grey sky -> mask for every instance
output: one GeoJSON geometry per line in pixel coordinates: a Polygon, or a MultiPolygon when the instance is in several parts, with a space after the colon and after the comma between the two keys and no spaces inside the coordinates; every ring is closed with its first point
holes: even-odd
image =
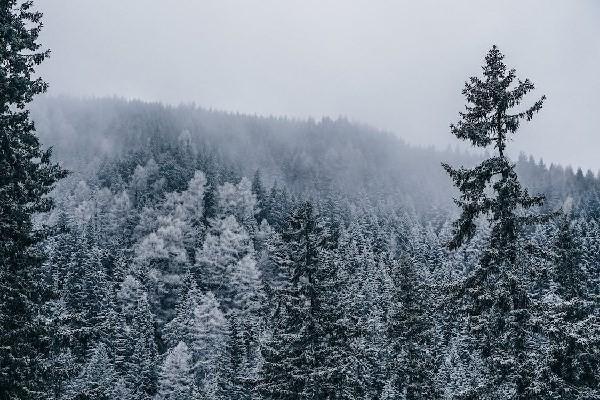
{"type": "Polygon", "coordinates": [[[600,1],[532,0],[496,1],[268,0],[38,0],[38,8],[45,12],[44,44],[54,52],[41,70],[51,85],[50,93],[84,96],[116,95],[175,103],[194,102],[203,107],[268,115],[311,116],[343,116],[394,132],[413,144],[445,146],[457,143],[447,128],[464,104],[460,91],[467,76],[479,73],[484,54],[495,42],[521,77],[530,77],[538,86],[531,100],[544,93],[549,97],[542,113],[519,135],[514,147],[550,161],[599,170],[600,124],[600,1]]]}

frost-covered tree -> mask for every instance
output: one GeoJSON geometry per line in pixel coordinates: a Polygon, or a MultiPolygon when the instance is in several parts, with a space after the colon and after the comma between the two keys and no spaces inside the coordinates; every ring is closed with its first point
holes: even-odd
{"type": "Polygon", "coordinates": [[[339,371],[328,346],[336,333],[330,328],[334,312],[330,307],[330,297],[334,292],[333,281],[329,278],[333,272],[333,264],[330,256],[327,230],[321,219],[317,217],[311,204],[306,202],[291,215],[288,228],[284,234],[284,244],[277,257],[282,269],[288,270],[290,279],[280,288],[276,290],[277,305],[271,322],[271,334],[263,349],[264,362],[261,375],[260,392],[266,399],[309,399],[330,398],[336,395],[336,384],[339,378],[339,371]]]}
{"type": "Polygon", "coordinates": [[[238,311],[238,314],[244,316],[245,319],[256,319],[260,314],[265,304],[265,300],[262,288],[262,281],[261,272],[258,270],[256,262],[250,253],[237,262],[232,273],[231,282],[234,291],[232,304],[232,308],[238,311]]]}
{"type": "Polygon", "coordinates": [[[348,229],[341,232],[338,249],[336,279],[338,290],[332,291],[341,312],[337,324],[343,335],[337,342],[336,350],[340,356],[337,362],[346,377],[344,384],[346,396],[376,398],[386,382],[389,353],[388,339],[386,333],[386,319],[389,312],[393,285],[389,273],[389,265],[385,262],[387,251],[383,248],[376,251],[376,238],[373,234],[373,227],[365,221],[353,221],[348,229]]]}
{"type": "Polygon", "coordinates": [[[179,342],[176,346],[169,351],[160,370],[158,385],[158,392],[156,396],[156,400],[190,400],[194,399],[195,390],[194,379],[191,362],[191,356],[187,345],[183,342],[179,342]]]}
{"type": "Polygon", "coordinates": [[[211,385],[213,381],[217,382],[221,379],[222,369],[225,362],[225,353],[228,331],[227,321],[215,296],[210,292],[203,294],[192,284],[185,299],[178,308],[176,316],[165,328],[165,338],[168,344],[173,345],[179,341],[189,343],[188,347],[191,359],[191,369],[196,387],[203,390],[211,385]]]}
{"type": "Polygon", "coordinates": [[[116,305],[111,316],[112,333],[111,337],[116,369],[123,382],[131,393],[131,399],[143,399],[155,393],[156,389],[157,362],[156,325],[156,319],[152,312],[145,289],[139,281],[129,274],[123,281],[119,290],[116,295],[116,305]]]}
{"type": "Polygon", "coordinates": [[[53,203],[48,195],[57,181],[65,175],[62,169],[51,162],[51,151],[42,149],[26,107],[35,96],[46,91],[47,85],[42,79],[34,76],[36,67],[49,55],[49,51],[41,49],[38,39],[42,24],[42,14],[34,9],[32,1],[7,0],[0,3],[0,94],[0,214],[0,327],[0,375],[1,399],[17,399],[37,397],[43,390],[41,364],[47,349],[43,324],[39,317],[39,306],[48,296],[47,288],[42,284],[40,266],[43,260],[42,255],[36,246],[48,232],[34,227],[32,217],[37,213],[50,211],[53,203]]]}
{"type": "Polygon", "coordinates": [[[245,228],[251,232],[255,230],[257,224],[255,216],[258,211],[257,206],[257,198],[252,189],[252,184],[248,179],[244,177],[235,185],[228,182],[218,188],[218,202],[221,215],[233,215],[245,228]]]}
{"type": "Polygon", "coordinates": [[[523,248],[523,234],[526,227],[540,222],[544,218],[531,212],[532,207],[542,205],[543,197],[530,195],[518,180],[514,165],[506,155],[507,143],[519,127],[521,120],[529,120],[542,108],[544,96],[530,107],[519,108],[524,96],[535,87],[529,80],[518,80],[514,69],[507,70],[502,53],[494,45],[486,56],[483,68],[483,78],[473,77],[466,83],[463,92],[468,104],[465,111],[460,113],[461,120],[450,128],[457,138],[469,141],[474,147],[491,148],[497,153],[473,168],[453,168],[447,164],[443,165],[460,192],[460,197],[455,200],[461,211],[460,217],[454,224],[454,234],[449,244],[450,249],[456,249],[475,235],[477,221],[486,217],[491,231],[480,261],[458,288],[456,295],[467,303],[470,317],[471,334],[478,337],[477,344],[490,367],[489,391],[506,390],[513,393],[516,400],[529,398],[533,373],[528,343],[532,333],[532,300],[528,293],[527,262],[518,256],[523,248]]]}
{"type": "Polygon", "coordinates": [[[108,347],[104,343],[99,343],[90,351],[85,364],[82,369],[79,375],[70,382],[65,392],[64,399],[88,399],[111,400],[113,392],[113,386],[117,380],[113,364],[110,355],[108,347]]]}
{"type": "Polygon", "coordinates": [[[213,220],[201,248],[196,253],[196,263],[192,270],[194,276],[203,289],[213,291],[219,300],[227,310],[231,309],[235,289],[231,283],[233,274],[241,260],[248,256],[250,261],[254,256],[254,247],[250,236],[247,231],[236,219],[232,214],[222,218],[218,218],[213,220]]]}
{"type": "Polygon", "coordinates": [[[256,215],[256,219],[259,224],[266,218],[269,212],[268,205],[267,192],[263,184],[262,177],[260,171],[261,170],[257,170],[253,178],[251,188],[253,193],[256,197],[256,206],[257,210],[256,215]]]}
{"type": "Polygon", "coordinates": [[[83,238],[77,241],[77,250],[73,253],[69,262],[63,297],[68,311],[67,325],[71,336],[70,347],[76,355],[83,356],[91,344],[99,340],[108,331],[109,305],[106,300],[110,297],[110,290],[108,278],[102,261],[103,255],[101,250],[92,244],[93,237],[86,233],[83,238]]]}
{"type": "Polygon", "coordinates": [[[155,340],[156,336],[155,327],[155,318],[151,311],[151,307],[145,294],[143,294],[138,298],[129,333],[133,341],[133,349],[126,376],[128,382],[134,393],[134,399],[143,399],[154,394],[156,390],[156,378],[157,346],[155,340]]]}
{"type": "Polygon", "coordinates": [[[413,261],[405,257],[398,262],[393,268],[393,276],[395,284],[390,313],[388,320],[388,333],[393,354],[390,367],[391,381],[401,399],[411,400],[424,399],[434,399],[439,395],[434,380],[434,376],[436,364],[432,353],[433,345],[433,326],[431,312],[428,308],[427,299],[427,286],[423,284],[413,261]]]}

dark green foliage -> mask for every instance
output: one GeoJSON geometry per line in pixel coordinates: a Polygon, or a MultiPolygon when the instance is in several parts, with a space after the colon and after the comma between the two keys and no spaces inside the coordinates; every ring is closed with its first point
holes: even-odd
{"type": "Polygon", "coordinates": [[[326,301],[327,291],[332,288],[327,284],[329,262],[327,249],[329,245],[327,231],[322,222],[314,212],[313,206],[309,203],[304,203],[290,216],[288,228],[284,233],[284,246],[280,248],[278,260],[282,268],[289,271],[289,280],[277,292],[277,304],[271,323],[272,335],[262,352],[265,360],[261,378],[260,393],[267,399],[320,399],[335,395],[334,390],[324,379],[321,369],[328,367],[325,353],[327,329],[328,305],[326,301]]]}
{"type": "Polygon", "coordinates": [[[34,70],[50,53],[41,49],[37,41],[41,26],[41,13],[35,11],[31,1],[6,0],[0,3],[0,169],[0,261],[0,356],[0,399],[35,398],[43,389],[40,366],[48,345],[44,332],[44,326],[38,318],[39,306],[49,295],[41,280],[40,267],[42,259],[41,254],[33,248],[43,237],[45,232],[34,228],[31,217],[36,213],[48,211],[53,203],[47,196],[57,180],[64,176],[64,172],[50,161],[50,150],[42,151],[26,107],[33,97],[45,91],[47,86],[42,79],[33,77],[34,70]]]}
{"type": "Polygon", "coordinates": [[[427,302],[428,288],[423,284],[422,279],[418,274],[413,261],[403,257],[395,266],[392,274],[394,282],[394,289],[388,325],[388,332],[393,355],[390,367],[390,380],[394,386],[396,393],[403,393],[402,398],[407,400],[428,399],[435,399],[440,388],[436,388],[434,383],[435,359],[432,351],[434,347],[433,338],[433,323],[430,312],[427,308],[427,302]]]}
{"type": "Polygon", "coordinates": [[[526,247],[523,242],[524,228],[548,219],[528,211],[531,207],[543,205],[543,196],[531,196],[518,180],[514,164],[505,156],[507,142],[516,131],[522,119],[530,120],[542,107],[544,96],[524,111],[513,111],[534,87],[530,80],[516,81],[516,70],[507,70],[500,52],[494,45],[487,55],[483,68],[484,80],[474,76],[466,83],[463,92],[468,103],[459,123],[450,127],[456,138],[470,141],[476,147],[493,147],[498,153],[471,169],[455,169],[446,164],[443,165],[461,194],[456,203],[461,209],[461,216],[454,224],[453,238],[449,243],[449,249],[457,249],[476,234],[476,221],[481,217],[487,218],[490,231],[485,250],[479,264],[461,284],[457,294],[464,303],[463,310],[467,313],[475,347],[481,351],[490,371],[486,396],[513,393],[515,399],[527,399],[534,390],[532,383],[535,367],[535,352],[526,345],[535,337],[535,319],[533,303],[528,288],[532,265],[521,255],[526,247]]]}
{"type": "Polygon", "coordinates": [[[460,113],[461,119],[457,125],[451,125],[452,132],[457,138],[470,141],[474,146],[483,147],[493,146],[498,151],[498,155],[485,160],[476,167],[455,169],[447,164],[442,164],[461,193],[461,197],[455,201],[463,213],[455,224],[454,236],[449,245],[451,249],[456,249],[473,236],[476,229],[476,220],[481,216],[487,217],[491,226],[490,248],[488,254],[497,261],[515,262],[516,244],[519,233],[523,226],[533,224],[539,221],[539,217],[529,214],[524,214],[523,211],[542,204],[543,196],[530,196],[527,189],[523,188],[517,178],[514,164],[509,161],[504,152],[508,141],[518,128],[522,119],[530,120],[542,107],[544,96],[525,111],[517,112],[512,110],[521,103],[524,96],[535,87],[529,80],[519,81],[513,89],[512,86],[516,78],[516,72],[513,68],[507,72],[501,52],[494,46],[485,58],[486,63],[483,67],[484,80],[474,76],[465,85],[463,92],[468,103],[466,111],[460,113]]]}
{"type": "Polygon", "coordinates": [[[253,178],[252,183],[252,192],[256,195],[257,201],[258,212],[255,217],[260,224],[265,217],[270,214],[270,213],[266,189],[264,188],[261,176],[260,170],[257,170],[253,178]]]}

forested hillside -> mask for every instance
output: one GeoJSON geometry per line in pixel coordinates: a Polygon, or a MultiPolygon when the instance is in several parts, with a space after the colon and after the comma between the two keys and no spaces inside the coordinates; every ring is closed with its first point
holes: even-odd
{"type": "MultiPolygon", "coordinates": [[[[259,170],[265,186],[280,185],[304,198],[321,197],[325,194],[337,194],[361,205],[365,200],[392,208],[405,207],[422,213],[437,209],[452,210],[452,198],[456,193],[440,165],[442,161],[454,164],[472,165],[482,157],[454,150],[436,151],[433,147],[423,148],[408,145],[395,135],[339,118],[335,120],[324,118],[319,121],[253,116],[205,110],[192,105],[172,106],[113,98],[83,100],[62,97],[58,98],[41,98],[33,104],[32,113],[41,140],[54,148],[54,155],[77,174],[94,174],[119,167],[117,173],[102,179],[126,179],[137,165],[143,165],[151,158],[159,164],[164,174],[178,174],[174,171],[167,171],[170,163],[181,164],[176,155],[181,147],[189,146],[197,162],[220,182],[239,180],[242,176],[251,177],[259,170]]],[[[546,194],[549,207],[558,208],[568,196],[589,213],[597,214],[600,185],[595,173],[549,163],[522,155],[517,160],[519,176],[532,191],[546,194]]],[[[171,189],[183,189],[186,179],[167,179],[171,189]]]]}
{"type": "MultiPolygon", "coordinates": [[[[173,107],[115,99],[79,100],[63,98],[39,101],[32,112],[42,141],[55,147],[57,157],[73,172],[55,189],[56,208],[43,218],[59,233],[46,242],[45,282],[57,296],[48,304],[46,317],[53,330],[49,367],[55,376],[51,390],[55,398],[160,399],[242,399],[247,398],[390,399],[479,398],[490,382],[484,355],[473,348],[471,333],[450,303],[447,291],[477,268],[486,242],[485,224],[467,245],[456,251],[447,251],[456,210],[451,200],[456,195],[439,162],[471,165],[480,159],[464,154],[415,148],[390,135],[343,120],[301,121],[212,112],[189,106],[173,107]]],[[[518,264],[535,266],[535,273],[520,276],[537,306],[528,327],[529,393],[545,398],[572,392],[582,399],[597,396],[598,348],[597,301],[600,267],[600,227],[598,223],[598,179],[591,174],[542,164],[521,156],[516,170],[531,189],[548,195],[547,211],[567,207],[567,215],[527,231],[525,240],[540,251],[519,253],[518,264]]],[[[496,385],[493,394],[505,399],[511,387],[496,385]]]]}
{"type": "Polygon", "coordinates": [[[300,120],[224,113],[191,106],[173,106],[112,98],[39,98],[48,86],[36,69],[50,54],[38,41],[43,19],[31,1],[0,1],[0,400],[558,400],[600,400],[600,178],[591,173],[541,162],[523,155],[512,160],[511,137],[542,111],[547,96],[537,93],[532,80],[519,78],[495,44],[487,51],[481,73],[466,80],[462,93],[466,104],[448,131],[474,149],[472,153],[412,147],[394,135],[342,119],[300,120]]]}

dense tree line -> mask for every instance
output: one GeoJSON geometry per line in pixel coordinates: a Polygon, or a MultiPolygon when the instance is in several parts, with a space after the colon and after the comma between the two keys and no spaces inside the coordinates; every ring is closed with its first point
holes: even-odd
{"type": "MultiPolygon", "coordinates": [[[[381,211],[375,204],[364,208],[339,200],[318,199],[306,202],[278,186],[266,189],[259,176],[226,182],[226,170],[208,172],[184,168],[188,181],[183,188],[168,192],[161,164],[151,159],[134,168],[129,177],[119,177],[106,187],[101,179],[83,181],[72,175],[58,187],[56,208],[46,216],[48,223],[60,227],[60,234],[47,241],[46,284],[58,295],[47,307],[55,339],[49,368],[57,377],[54,395],[61,398],[271,398],[275,399],[316,398],[380,399],[483,398],[487,388],[499,386],[475,328],[492,344],[512,343],[515,326],[499,337],[479,320],[450,305],[451,291],[479,270],[490,231],[478,230],[470,241],[458,250],[447,250],[444,245],[452,239],[452,214],[434,224],[403,208],[381,211]]],[[[597,308],[599,227],[596,220],[568,213],[527,231],[522,242],[548,252],[517,252],[514,271],[532,304],[526,325],[527,345],[523,351],[530,395],[546,398],[593,398],[597,392],[598,347],[597,308]]]]}

